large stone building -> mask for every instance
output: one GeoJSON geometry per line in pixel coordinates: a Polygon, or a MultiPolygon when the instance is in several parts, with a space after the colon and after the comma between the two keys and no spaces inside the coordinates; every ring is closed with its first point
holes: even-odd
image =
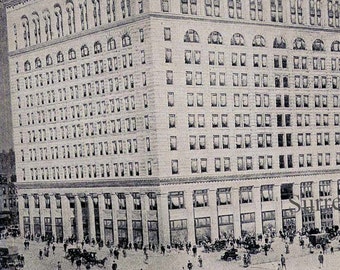
{"type": "Polygon", "coordinates": [[[339,223],[338,198],[340,190],[339,175],[340,169],[339,88],[340,78],[339,1],[301,0],[157,0],[87,1],[13,0],[7,2],[11,91],[21,230],[26,234],[97,239],[123,244],[137,242],[141,244],[207,240],[230,235],[259,234],[283,229],[324,228],[339,223]],[[325,199],[334,201],[312,210],[310,204],[325,199]],[[307,207],[293,211],[303,200],[307,207]]]}

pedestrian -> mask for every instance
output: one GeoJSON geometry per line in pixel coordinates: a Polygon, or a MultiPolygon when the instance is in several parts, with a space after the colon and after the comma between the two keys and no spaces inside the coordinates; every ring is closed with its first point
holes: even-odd
{"type": "Polygon", "coordinates": [[[113,262],[112,266],[112,270],[117,270],[117,264],[114,260],[113,262]]]}
{"type": "Polygon", "coordinates": [[[76,261],[76,264],[77,268],[75,269],[80,270],[81,268],[81,260],[79,257],[76,261]]]}
{"type": "Polygon", "coordinates": [[[318,256],[319,266],[320,270],[323,266],[324,258],[324,256],[321,250],[319,255],[318,256]]]}
{"type": "Polygon", "coordinates": [[[188,270],[191,270],[193,267],[193,265],[189,259],[187,265],[188,270]]]}
{"type": "Polygon", "coordinates": [[[165,249],[164,245],[161,245],[161,252],[163,255],[164,257],[165,253],[165,249]]]}
{"type": "Polygon", "coordinates": [[[332,245],[330,248],[331,255],[332,254],[334,254],[334,249],[332,245]]]}
{"type": "Polygon", "coordinates": [[[56,248],[54,244],[53,245],[52,247],[53,255],[55,254],[55,250],[56,248]]]}
{"type": "Polygon", "coordinates": [[[122,252],[124,258],[126,258],[126,250],[124,248],[122,252]]]}
{"type": "Polygon", "coordinates": [[[202,267],[203,265],[203,261],[201,256],[199,255],[198,257],[199,267],[202,267]]]}
{"type": "Polygon", "coordinates": [[[59,270],[63,269],[61,268],[61,264],[60,261],[58,261],[57,268],[59,270]]]}
{"type": "Polygon", "coordinates": [[[39,258],[42,259],[43,259],[43,252],[40,248],[39,253],[39,258]]]}
{"type": "Polygon", "coordinates": [[[277,270],[281,270],[281,265],[282,264],[278,263],[277,270]]]}
{"type": "Polygon", "coordinates": [[[71,265],[73,266],[75,258],[75,256],[73,254],[71,257],[71,265]]]}
{"type": "Polygon", "coordinates": [[[195,244],[192,249],[193,253],[193,256],[196,257],[197,253],[197,248],[195,244]]]}
{"type": "Polygon", "coordinates": [[[91,266],[89,262],[88,262],[86,266],[86,268],[87,270],[91,269],[91,266]]]}
{"type": "Polygon", "coordinates": [[[63,245],[65,256],[66,254],[67,249],[67,245],[66,241],[63,245]]]}
{"type": "Polygon", "coordinates": [[[148,261],[148,254],[149,253],[145,252],[145,259],[144,261],[147,265],[148,261]]]}
{"type": "Polygon", "coordinates": [[[286,270],[286,260],[284,256],[283,255],[282,253],[281,255],[281,259],[280,257],[281,262],[281,266],[283,270],[283,266],[286,270]]]}
{"type": "Polygon", "coordinates": [[[82,249],[84,249],[84,243],[85,245],[84,241],[84,239],[81,243],[82,249]]]}

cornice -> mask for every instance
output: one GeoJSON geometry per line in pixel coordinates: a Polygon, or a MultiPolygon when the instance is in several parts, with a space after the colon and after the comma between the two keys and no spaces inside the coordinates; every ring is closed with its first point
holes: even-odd
{"type": "Polygon", "coordinates": [[[66,181],[41,181],[17,182],[16,185],[19,189],[67,189],[72,188],[77,189],[82,188],[86,189],[91,188],[107,188],[118,187],[122,188],[143,187],[157,187],[184,184],[182,185],[191,184],[207,183],[230,182],[237,182],[246,184],[247,182],[256,180],[260,181],[284,178],[286,182],[294,182],[295,178],[301,176],[305,177],[308,176],[316,176],[325,175],[325,178],[335,174],[340,174],[340,169],[331,169],[329,170],[320,170],[298,171],[286,172],[264,173],[240,174],[213,176],[203,176],[199,175],[184,177],[170,177],[134,179],[103,180],[88,180],[66,181]]]}

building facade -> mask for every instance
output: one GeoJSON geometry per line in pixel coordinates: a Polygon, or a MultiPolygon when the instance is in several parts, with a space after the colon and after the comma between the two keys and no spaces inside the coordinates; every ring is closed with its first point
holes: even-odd
{"type": "Polygon", "coordinates": [[[260,234],[273,231],[323,228],[339,224],[338,200],[340,192],[340,136],[339,123],[340,43],[336,38],[339,31],[339,1],[301,0],[246,0],[158,0],[88,1],[14,0],[7,3],[7,14],[11,91],[21,231],[28,235],[53,235],[59,239],[74,236],[80,240],[96,238],[116,244],[137,243],[145,245],[149,243],[197,242],[231,235],[260,234]]]}
{"type": "Polygon", "coordinates": [[[17,195],[15,183],[16,181],[15,172],[15,159],[13,150],[12,149],[8,152],[4,151],[0,153],[0,222],[1,226],[4,226],[18,224],[18,218],[17,195]]]}

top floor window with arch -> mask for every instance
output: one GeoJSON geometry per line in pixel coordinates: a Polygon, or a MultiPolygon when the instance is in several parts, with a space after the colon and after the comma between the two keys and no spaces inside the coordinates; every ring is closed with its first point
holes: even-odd
{"type": "Polygon", "coordinates": [[[210,34],[208,38],[208,44],[223,44],[223,38],[221,34],[219,32],[215,31],[211,33],[210,34]]]}
{"type": "Polygon", "coordinates": [[[245,45],[245,41],[243,36],[239,33],[236,33],[232,36],[231,41],[231,45],[245,46],[243,45],[245,45]]]}
{"type": "Polygon", "coordinates": [[[51,56],[51,55],[48,54],[46,57],[46,66],[49,66],[53,64],[53,60],[51,56]]]}
{"type": "Polygon", "coordinates": [[[293,49],[298,50],[304,50],[306,49],[306,45],[304,39],[298,37],[298,38],[295,39],[293,45],[293,49]]]}
{"type": "Polygon", "coordinates": [[[89,55],[89,50],[87,46],[85,45],[84,44],[81,48],[81,57],[85,57],[89,55]]]}
{"type": "Polygon", "coordinates": [[[70,60],[76,59],[76,53],[74,49],[73,48],[69,49],[68,54],[69,61],[70,60]]]}
{"type": "Polygon", "coordinates": [[[186,42],[199,43],[200,41],[199,35],[198,34],[195,30],[191,29],[187,31],[184,37],[184,42],[186,42]]]}
{"type": "Polygon", "coordinates": [[[50,12],[47,10],[46,9],[43,13],[43,18],[45,22],[45,27],[46,41],[48,41],[52,39],[52,30],[51,19],[50,12]]]}
{"type": "Polygon", "coordinates": [[[266,42],[263,36],[261,35],[256,35],[253,40],[252,45],[254,47],[264,47],[266,46],[266,42]]]}
{"type": "Polygon", "coordinates": [[[59,4],[56,4],[54,7],[54,11],[56,18],[56,25],[57,35],[58,37],[62,37],[63,35],[63,25],[62,10],[59,4]]]}
{"type": "Polygon", "coordinates": [[[98,41],[97,40],[94,44],[94,54],[97,54],[102,52],[102,46],[100,42],[98,41]]]}
{"type": "Polygon", "coordinates": [[[74,5],[72,1],[68,0],[66,6],[67,18],[67,22],[69,33],[70,34],[75,33],[76,31],[75,26],[75,22],[74,5]]]}
{"type": "Polygon", "coordinates": [[[125,33],[122,37],[122,46],[124,47],[129,46],[133,43],[131,43],[131,39],[129,35],[130,34],[125,33]]]}
{"type": "Polygon", "coordinates": [[[312,46],[312,50],[315,51],[325,51],[324,42],[321,40],[320,39],[316,39],[313,43],[312,46]]]}
{"type": "Polygon", "coordinates": [[[27,60],[24,64],[24,70],[26,71],[30,71],[31,69],[31,65],[29,61],[27,60]]]}
{"type": "Polygon", "coordinates": [[[37,12],[33,12],[32,15],[32,20],[34,27],[34,32],[35,40],[36,44],[41,43],[41,35],[40,20],[39,16],[37,12]]]}
{"type": "Polygon", "coordinates": [[[340,42],[338,41],[333,41],[331,45],[331,51],[334,52],[340,52],[340,42]]]}
{"type": "Polygon", "coordinates": [[[35,68],[41,68],[42,66],[42,65],[41,61],[39,57],[38,56],[35,60],[35,68]]]}
{"type": "Polygon", "coordinates": [[[57,54],[57,63],[61,63],[64,62],[64,56],[62,52],[60,50],[57,54]]]}
{"type": "Polygon", "coordinates": [[[116,49],[116,43],[114,38],[109,38],[107,42],[107,49],[108,51],[116,49]]]}
{"type": "Polygon", "coordinates": [[[273,48],[286,49],[287,45],[286,47],[286,42],[284,38],[282,37],[275,37],[273,44],[273,48]]]}
{"type": "Polygon", "coordinates": [[[25,42],[25,47],[31,46],[30,45],[30,32],[29,21],[27,17],[25,16],[24,15],[21,19],[22,21],[22,25],[24,29],[23,34],[23,38],[25,42]]]}

